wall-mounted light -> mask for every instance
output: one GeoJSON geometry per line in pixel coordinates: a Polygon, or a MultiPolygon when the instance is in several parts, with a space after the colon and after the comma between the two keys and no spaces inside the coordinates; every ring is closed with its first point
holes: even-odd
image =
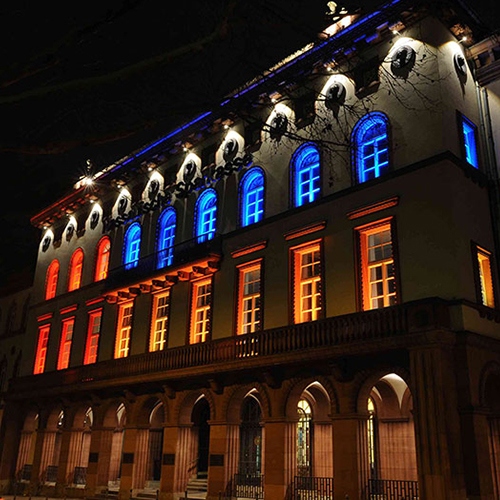
{"type": "Polygon", "coordinates": [[[84,180],[84,184],[88,186],[92,185],[93,183],[93,179],[90,177],[86,177],[84,180]]]}

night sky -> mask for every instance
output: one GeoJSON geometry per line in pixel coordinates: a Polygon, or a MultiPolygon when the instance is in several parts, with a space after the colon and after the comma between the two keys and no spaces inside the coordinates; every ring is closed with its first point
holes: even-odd
{"type": "MultiPolygon", "coordinates": [[[[0,221],[2,232],[0,251],[0,288],[7,290],[31,285],[40,235],[28,222],[31,217],[69,191],[74,183],[85,171],[86,160],[91,159],[97,170],[164,134],[181,123],[215,106],[224,95],[289,54],[316,38],[317,33],[328,24],[326,1],[321,0],[204,0],[177,3],[140,0],[113,0],[98,4],[73,2],[64,10],[53,8],[49,2],[30,2],[26,0],[1,6],[0,10],[2,33],[0,75],[0,155],[3,193],[0,203],[0,221]]],[[[493,28],[500,26],[500,7],[492,1],[474,2],[474,6],[493,28]]],[[[360,1],[353,3],[347,1],[343,5],[368,9],[374,2],[360,1]]]]}

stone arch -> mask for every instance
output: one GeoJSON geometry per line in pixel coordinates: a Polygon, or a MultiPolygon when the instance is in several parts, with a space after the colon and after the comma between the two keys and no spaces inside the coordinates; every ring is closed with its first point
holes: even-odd
{"type": "Polygon", "coordinates": [[[130,403],[124,398],[120,398],[109,402],[99,409],[99,411],[94,413],[95,424],[101,425],[108,428],[112,428],[123,427],[126,422],[127,416],[131,414],[131,410],[130,403]],[[120,422],[117,418],[117,411],[122,404],[124,408],[124,414],[120,422]]]}
{"type": "Polygon", "coordinates": [[[215,404],[213,397],[210,391],[206,389],[188,392],[179,402],[176,407],[174,414],[175,423],[189,425],[191,424],[191,416],[194,406],[199,399],[204,398],[207,400],[210,410],[210,416],[211,420],[216,420],[216,412],[215,404]]]}
{"type": "Polygon", "coordinates": [[[245,398],[253,391],[255,392],[254,396],[259,403],[262,412],[262,416],[264,420],[270,417],[270,402],[268,393],[262,385],[258,384],[249,384],[242,386],[234,386],[224,399],[221,412],[221,417],[226,420],[230,424],[236,424],[240,422],[241,407],[245,398]]]}
{"type": "Polygon", "coordinates": [[[500,400],[494,401],[492,393],[498,383],[499,385],[498,389],[500,389],[500,364],[496,361],[490,361],[482,369],[479,380],[479,402],[482,407],[493,411],[496,410],[500,412],[500,400]]]}
{"type": "Polygon", "coordinates": [[[164,416],[163,420],[162,425],[167,422],[168,413],[167,412],[167,403],[166,399],[163,394],[159,394],[151,395],[143,399],[143,401],[136,403],[137,406],[134,421],[140,426],[150,426],[150,417],[153,410],[161,403],[163,406],[163,410],[164,416]]]}
{"type": "Polygon", "coordinates": [[[30,480],[31,467],[33,463],[33,457],[36,435],[40,422],[39,409],[33,406],[29,406],[23,414],[24,416],[23,426],[21,432],[16,465],[16,476],[21,479],[30,480]]]}

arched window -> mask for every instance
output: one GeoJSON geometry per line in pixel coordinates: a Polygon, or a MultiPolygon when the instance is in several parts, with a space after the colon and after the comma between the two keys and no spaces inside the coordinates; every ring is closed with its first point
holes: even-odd
{"type": "Polygon", "coordinates": [[[354,129],[353,138],[354,157],[357,180],[360,183],[379,177],[388,172],[389,166],[388,121],[384,114],[378,112],[374,112],[367,115],[358,122],[354,129]]]}
{"type": "Polygon", "coordinates": [[[171,265],[173,260],[173,249],[175,236],[176,222],[176,213],[174,208],[169,207],[164,210],[159,219],[158,224],[158,231],[157,250],[158,254],[157,267],[159,269],[171,265]]]}
{"type": "Polygon", "coordinates": [[[128,229],[125,235],[124,248],[124,252],[123,261],[126,269],[130,269],[136,267],[138,264],[140,250],[141,236],[141,226],[136,222],[131,225],[128,229]]]}
{"type": "Polygon", "coordinates": [[[297,475],[302,476],[311,476],[312,468],[312,410],[309,403],[306,399],[302,399],[298,402],[297,409],[299,419],[297,423],[297,475]]]}
{"type": "Polygon", "coordinates": [[[216,229],[217,205],[217,195],[214,189],[205,189],[198,199],[195,211],[195,235],[199,244],[214,237],[216,229]]]}
{"type": "Polygon", "coordinates": [[[56,295],[58,277],[59,269],[59,264],[57,260],[53,260],[48,269],[46,277],[45,296],[45,300],[48,300],[52,298],[56,295]]]}
{"type": "Polygon", "coordinates": [[[99,281],[104,279],[107,277],[109,264],[110,252],[110,239],[107,237],[103,237],[98,244],[96,252],[97,255],[96,260],[96,265],[94,281],[99,281]]]}
{"type": "Polygon", "coordinates": [[[83,267],[83,252],[81,249],[77,249],[73,254],[70,263],[69,270],[68,291],[72,291],[77,289],[80,287],[83,267]]]}
{"type": "Polygon", "coordinates": [[[297,149],[292,158],[291,165],[291,169],[293,197],[293,204],[296,207],[315,201],[320,196],[320,158],[319,151],[316,145],[312,143],[307,143],[297,149]]]}
{"type": "Polygon", "coordinates": [[[240,208],[241,226],[246,226],[258,222],[263,219],[264,211],[264,175],[262,169],[258,167],[252,167],[244,176],[240,183],[240,208]]]}

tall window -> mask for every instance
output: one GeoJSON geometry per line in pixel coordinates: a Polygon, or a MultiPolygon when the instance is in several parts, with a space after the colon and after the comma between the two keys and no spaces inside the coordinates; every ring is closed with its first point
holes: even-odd
{"type": "Polygon", "coordinates": [[[252,167],[244,176],[240,183],[240,208],[241,226],[247,226],[262,220],[264,213],[264,175],[262,169],[258,167],[252,167]]]}
{"type": "Polygon", "coordinates": [[[391,225],[390,220],[389,222],[373,225],[359,230],[361,253],[361,271],[363,306],[364,310],[376,309],[393,305],[398,302],[397,294],[391,225]]]}
{"type": "Polygon", "coordinates": [[[212,278],[208,278],[199,281],[193,282],[192,287],[191,322],[191,326],[190,343],[193,344],[207,341],[210,332],[211,310],[212,278]]]}
{"type": "Polygon", "coordinates": [[[385,115],[379,112],[374,112],[367,115],[358,122],[353,133],[353,143],[355,164],[357,180],[360,183],[379,177],[388,172],[389,167],[388,121],[385,115]]]}
{"type": "Polygon", "coordinates": [[[291,163],[291,169],[293,197],[293,204],[297,207],[314,201],[319,198],[320,192],[320,158],[319,151],[316,145],[312,143],[308,143],[298,148],[294,154],[291,163]]]}
{"type": "Polygon", "coordinates": [[[35,359],[34,369],[33,374],[40,374],[44,372],[46,359],[47,351],[50,329],[50,325],[39,326],[38,342],[35,359]]]}
{"type": "Polygon", "coordinates": [[[199,197],[196,205],[195,214],[195,235],[199,244],[214,237],[216,229],[217,205],[217,195],[214,189],[206,189],[199,197]]]}
{"type": "Polygon", "coordinates": [[[238,334],[243,334],[252,333],[261,329],[261,261],[245,265],[239,268],[238,285],[238,325],[237,330],[238,334]]]}
{"type": "Polygon", "coordinates": [[[133,302],[129,302],[120,305],[119,308],[115,349],[115,358],[120,358],[127,357],[129,354],[133,312],[133,302]]]}
{"type": "Polygon", "coordinates": [[[321,253],[320,242],[293,249],[294,270],[293,283],[294,307],[294,319],[295,323],[299,323],[317,320],[321,314],[322,308],[322,298],[321,253]]]}
{"type": "Polygon", "coordinates": [[[107,237],[103,237],[98,244],[96,254],[97,252],[95,275],[94,281],[99,281],[107,278],[109,264],[110,254],[110,239],[107,237]]]}
{"type": "Polygon", "coordinates": [[[138,264],[140,251],[141,235],[141,226],[136,222],[131,225],[128,229],[125,235],[124,254],[123,258],[126,269],[130,269],[136,267],[138,264]]]}
{"type": "Polygon", "coordinates": [[[367,422],[367,435],[368,453],[368,457],[370,469],[370,475],[372,479],[377,479],[377,454],[376,437],[377,439],[376,418],[375,406],[372,399],[373,398],[369,398],[367,407],[369,415],[367,422]]]}
{"type": "Polygon", "coordinates": [[[85,352],[84,360],[84,364],[91,364],[97,361],[98,348],[101,325],[102,315],[102,309],[100,309],[89,313],[88,329],[85,352]]]}
{"type": "Polygon", "coordinates": [[[157,244],[158,258],[157,265],[158,269],[166,267],[171,265],[173,260],[173,252],[176,224],[176,213],[174,208],[168,207],[162,213],[158,223],[158,239],[157,244]]]}
{"type": "Polygon", "coordinates": [[[302,398],[298,403],[297,409],[299,419],[297,423],[297,476],[307,477],[312,475],[312,412],[311,407],[308,401],[302,398]]]}
{"type": "Polygon", "coordinates": [[[469,120],[464,116],[460,114],[460,123],[462,138],[461,142],[463,150],[463,154],[467,162],[474,167],[477,168],[479,167],[478,161],[477,148],[477,127],[469,120]]]}
{"type": "Polygon", "coordinates": [[[495,303],[491,267],[491,253],[477,246],[477,254],[481,300],[482,304],[488,307],[495,307],[495,303]]]}
{"type": "Polygon", "coordinates": [[[70,262],[69,273],[68,287],[68,291],[72,291],[77,289],[80,287],[83,267],[83,252],[81,249],[77,249],[73,254],[70,262]]]}
{"type": "Polygon", "coordinates": [[[65,319],[62,323],[62,327],[60,343],[58,360],[57,369],[60,370],[68,368],[70,359],[71,347],[72,343],[75,318],[65,319]]]}
{"type": "Polygon", "coordinates": [[[169,291],[165,293],[155,295],[153,299],[153,315],[151,328],[150,345],[150,352],[162,350],[166,347],[168,329],[169,307],[170,293],[169,291]]]}
{"type": "Polygon", "coordinates": [[[48,269],[46,279],[45,295],[45,299],[48,300],[56,296],[58,276],[59,270],[59,264],[57,260],[53,260],[48,269]]]}

